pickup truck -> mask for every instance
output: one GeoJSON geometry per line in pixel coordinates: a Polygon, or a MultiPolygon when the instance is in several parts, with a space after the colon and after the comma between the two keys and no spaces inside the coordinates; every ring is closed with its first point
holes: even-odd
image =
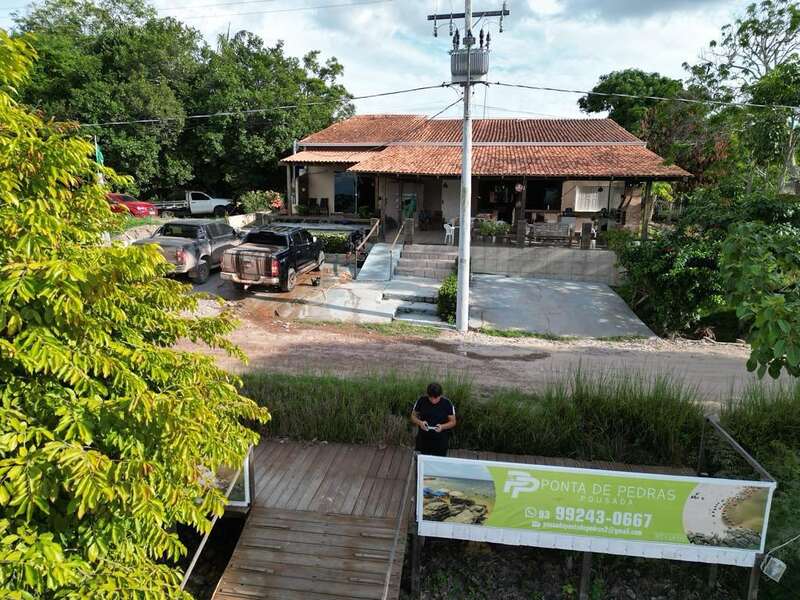
{"type": "Polygon", "coordinates": [[[223,217],[233,212],[234,208],[233,200],[218,198],[214,198],[203,192],[197,191],[178,191],[173,193],[164,201],[158,201],[154,202],[160,216],[185,216],[210,215],[217,217],[223,217]]]}
{"type": "Polygon", "coordinates": [[[208,279],[211,269],[219,266],[225,251],[239,244],[241,240],[236,231],[225,223],[209,219],[180,219],[167,222],[154,232],[153,236],[135,241],[134,245],[157,244],[166,260],[175,266],[175,274],[187,274],[195,283],[203,283],[208,279]]]}
{"type": "Polygon", "coordinates": [[[290,291],[296,286],[298,275],[314,270],[319,271],[326,258],[322,249],[322,242],[302,227],[285,225],[264,226],[249,232],[239,246],[226,250],[222,258],[221,279],[231,281],[240,288],[246,289],[254,285],[280,286],[283,291],[290,291]]]}

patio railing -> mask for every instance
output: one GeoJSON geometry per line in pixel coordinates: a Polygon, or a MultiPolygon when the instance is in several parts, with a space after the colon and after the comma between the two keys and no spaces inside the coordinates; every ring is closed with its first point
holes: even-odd
{"type": "MultiPolygon", "coordinates": [[[[404,219],[390,247],[389,252],[389,265],[388,280],[391,281],[393,277],[394,271],[394,257],[395,247],[397,243],[404,231],[405,226],[411,219],[404,219]]],[[[401,250],[402,253],[402,247],[401,250]]]]}
{"type": "Polygon", "coordinates": [[[358,275],[358,259],[359,253],[364,247],[371,238],[373,234],[377,234],[380,226],[380,220],[375,220],[374,224],[368,233],[361,242],[356,248],[352,256],[356,257],[355,258],[355,263],[353,271],[353,278],[356,279],[358,275]]]}

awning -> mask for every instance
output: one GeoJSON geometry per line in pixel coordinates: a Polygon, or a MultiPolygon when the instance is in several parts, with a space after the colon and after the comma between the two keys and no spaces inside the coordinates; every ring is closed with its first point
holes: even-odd
{"type": "Polygon", "coordinates": [[[280,161],[281,164],[291,165],[300,164],[355,164],[370,157],[379,152],[379,148],[374,151],[354,150],[304,150],[285,158],[280,161]]]}

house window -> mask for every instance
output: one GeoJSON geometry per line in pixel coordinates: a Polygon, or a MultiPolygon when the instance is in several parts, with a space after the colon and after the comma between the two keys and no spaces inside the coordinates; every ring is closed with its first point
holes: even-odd
{"type": "Polygon", "coordinates": [[[579,186],[577,190],[575,205],[575,212],[598,212],[606,206],[607,196],[608,191],[606,186],[589,185],[585,186],[579,186]]]}
{"type": "Polygon", "coordinates": [[[354,214],[357,210],[356,191],[356,176],[354,173],[340,172],[336,172],[334,183],[334,212],[354,214]]]}
{"type": "Polygon", "coordinates": [[[562,182],[540,181],[534,181],[528,180],[526,190],[526,210],[553,211],[561,211],[562,182]]]}

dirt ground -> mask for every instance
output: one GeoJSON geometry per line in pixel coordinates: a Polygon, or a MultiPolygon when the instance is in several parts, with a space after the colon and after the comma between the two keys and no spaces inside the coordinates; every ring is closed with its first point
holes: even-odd
{"type": "MultiPolygon", "coordinates": [[[[454,332],[445,331],[435,338],[391,335],[369,331],[356,325],[310,323],[288,319],[286,296],[272,299],[262,296],[228,300],[227,306],[235,311],[242,323],[230,338],[250,357],[247,366],[219,352],[202,349],[218,357],[220,365],[232,371],[261,370],[296,372],[321,372],[345,375],[396,371],[428,374],[437,378],[452,375],[466,377],[476,385],[487,388],[508,387],[531,390],[568,377],[579,368],[586,373],[616,375],[620,373],[642,372],[651,375],[669,375],[694,386],[711,408],[755,380],[744,368],[750,350],[744,345],[689,341],[652,340],[611,342],[593,340],[557,341],[499,338],[472,332],[463,337],[454,332]]],[[[200,311],[210,315],[217,310],[211,302],[204,301],[200,311]]],[[[200,349],[184,343],[185,348],[200,349]]]]}

